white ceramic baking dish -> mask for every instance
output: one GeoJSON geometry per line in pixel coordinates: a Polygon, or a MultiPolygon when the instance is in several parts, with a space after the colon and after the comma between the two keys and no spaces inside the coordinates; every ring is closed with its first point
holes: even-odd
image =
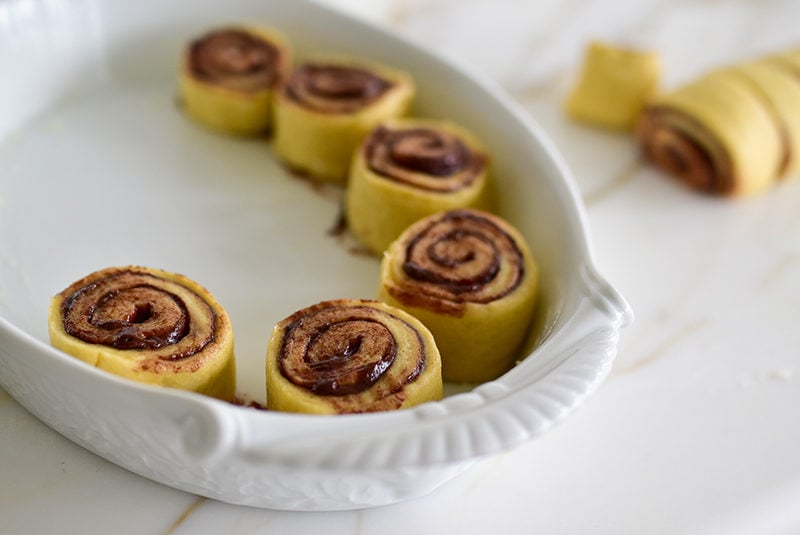
{"type": "Polygon", "coordinates": [[[7,75],[0,94],[0,385],[47,425],[95,453],[142,476],[198,494],[233,503],[294,510],[335,510],[382,505],[428,493],[479,459],[538,437],[564,418],[605,378],[615,356],[619,329],[632,319],[624,299],[597,273],[592,260],[583,210],[568,171],[539,127],[498,89],[405,39],[309,1],[198,1],[8,0],[0,5],[0,69],[7,75]],[[256,21],[279,28],[289,37],[298,56],[318,51],[360,55],[408,70],[419,84],[415,114],[454,119],[480,135],[493,158],[503,214],[528,237],[543,272],[538,316],[523,363],[497,380],[469,389],[450,387],[447,399],[398,412],[335,417],[288,415],[235,406],[193,394],[131,383],[90,367],[48,346],[45,316],[50,296],[89,272],[112,265],[141,264],[184,273],[206,285],[229,312],[235,331],[241,393],[251,399],[264,400],[263,357],[272,324],[296,310],[325,298],[374,297],[379,261],[349,252],[349,243],[326,232],[337,220],[340,190],[314,187],[285,173],[272,157],[267,142],[234,139],[209,133],[186,119],[174,104],[175,74],[183,45],[207,28],[233,21],[256,21]]]}

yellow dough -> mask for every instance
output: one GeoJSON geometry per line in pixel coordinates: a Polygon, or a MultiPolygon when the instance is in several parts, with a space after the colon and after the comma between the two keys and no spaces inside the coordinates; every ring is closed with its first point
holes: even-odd
{"type": "Polygon", "coordinates": [[[310,61],[296,67],[274,101],[275,132],[274,151],[289,167],[321,180],[344,184],[353,154],[367,133],[381,121],[405,115],[408,111],[414,94],[414,83],[408,74],[391,68],[349,59],[336,58],[310,61]]]}
{"type": "Polygon", "coordinates": [[[444,210],[468,207],[490,209],[489,162],[484,149],[471,133],[451,122],[423,119],[396,119],[383,123],[373,130],[356,153],[350,174],[346,196],[346,213],[348,225],[354,236],[374,253],[379,254],[411,224],[422,218],[444,210]]]}
{"type": "Polygon", "coordinates": [[[515,365],[519,348],[527,334],[533,316],[538,283],[538,269],[530,250],[521,234],[505,220],[485,212],[470,209],[444,212],[419,221],[407,229],[388,249],[381,264],[381,279],[378,295],[379,300],[403,309],[422,321],[432,332],[441,353],[444,380],[457,382],[479,382],[495,379],[515,365]]]}
{"type": "Polygon", "coordinates": [[[800,77],[800,50],[793,50],[795,51],[786,52],[773,55],[767,58],[767,61],[775,62],[781,65],[785,69],[791,72],[796,76],[800,77]]]}
{"type": "Polygon", "coordinates": [[[251,26],[218,29],[195,40],[185,50],[180,75],[180,88],[181,102],[187,114],[200,123],[212,129],[235,135],[256,135],[269,131],[272,124],[272,101],[275,90],[287,75],[290,68],[290,52],[285,39],[275,30],[251,26]]]}
{"type": "Polygon", "coordinates": [[[652,52],[620,48],[607,44],[596,42],[588,46],[581,76],[566,103],[566,110],[573,119],[615,129],[632,130],[645,103],[657,93],[661,69],[659,56],[652,52]]]}
{"type": "Polygon", "coordinates": [[[375,301],[346,299],[322,302],[299,311],[276,324],[268,346],[266,365],[267,406],[269,410],[321,414],[359,413],[399,409],[442,398],[441,363],[438,350],[431,334],[418,320],[403,311],[375,301]]]}
{"type": "Polygon", "coordinates": [[[647,106],[638,125],[637,134],[645,153],[655,164],[696,190],[714,195],[747,196],[764,192],[783,178],[800,173],[800,52],[796,51],[776,54],[714,71],[669,93],[653,99],[647,106]]]}
{"type": "Polygon", "coordinates": [[[763,60],[738,66],[732,69],[743,76],[762,100],[770,112],[774,122],[778,127],[783,149],[783,154],[778,172],[779,177],[795,174],[800,170],[800,59],[799,57],[797,75],[772,62],[763,60]]]}
{"type": "Polygon", "coordinates": [[[193,391],[228,401],[233,400],[235,393],[235,364],[232,328],[226,312],[206,289],[182,275],[145,267],[129,266],[109,268],[93,273],[71,285],[51,299],[48,324],[51,345],[95,367],[138,382],[193,391]]]}
{"type": "Polygon", "coordinates": [[[754,83],[749,82],[744,76],[752,76],[755,70],[750,69],[747,75],[730,70],[718,71],[654,100],[644,113],[638,129],[638,135],[648,156],[657,164],[694,189],[716,195],[744,196],[759,193],[774,184],[780,172],[785,155],[780,126],[775,120],[773,113],[754,83]]]}

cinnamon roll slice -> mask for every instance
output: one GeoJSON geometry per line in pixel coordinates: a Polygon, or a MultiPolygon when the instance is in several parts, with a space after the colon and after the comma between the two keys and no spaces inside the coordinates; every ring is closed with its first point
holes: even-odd
{"type": "Polygon", "coordinates": [[[146,267],[129,266],[108,268],[91,274],[76,282],[52,298],[49,313],[49,335],[53,346],[93,366],[135,381],[193,391],[229,401],[235,397],[235,366],[232,328],[227,314],[206,289],[184,276],[146,267]]]}
{"type": "Polygon", "coordinates": [[[441,361],[431,333],[415,318],[402,311],[376,301],[343,299],[322,302],[294,313],[275,326],[267,351],[266,378],[268,409],[280,411],[325,414],[360,413],[404,408],[442,398],[441,361]]]}
{"type": "Polygon", "coordinates": [[[252,26],[220,28],[193,40],[185,49],[180,78],[180,91],[182,103],[189,116],[210,128],[232,134],[245,135],[261,134],[269,130],[272,122],[271,111],[274,90],[286,76],[290,67],[290,52],[284,38],[274,30],[252,26]]]}
{"type": "Polygon", "coordinates": [[[367,133],[381,121],[407,114],[415,89],[411,77],[406,73],[383,66],[346,59],[326,59],[303,63],[295,68],[277,95],[274,103],[275,129],[274,148],[277,154],[290,167],[325,181],[344,183],[353,153],[367,133]]]}
{"type": "Polygon", "coordinates": [[[403,309],[422,321],[432,332],[441,353],[444,380],[458,382],[479,382],[494,379],[512,367],[532,319],[538,283],[538,269],[529,248],[521,234],[507,221],[485,212],[471,209],[461,209],[435,214],[413,224],[392,243],[384,255],[381,267],[381,280],[378,294],[379,300],[403,309]]]}
{"type": "Polygon", "coordinates": [[[489,160],[485,151],[473,135],[454,123],[427,119],[396,119],[381,123],[366,138],[355,155],[349,178],[346,196],[346,213],[348,225],[354,236],[376,254],[381,254],[409,225],[422,218],[446,210],[470,207],[490,209],[489,160]]]}
{"type": "Polygon", "coordinates": [[[715,72],[677,90],[657,98],[647,107],[639,124],[637,134],[648,157],[666,171],[695,190],[714,195],[741,196],[759,193],[774,184],[782,173],[790,157],[787,124],[780,119],[778,107],[783,105],[785,84],[774,86],[775,73],[759,68],[753,67],[742,71],[735,69],[715,72]]]}

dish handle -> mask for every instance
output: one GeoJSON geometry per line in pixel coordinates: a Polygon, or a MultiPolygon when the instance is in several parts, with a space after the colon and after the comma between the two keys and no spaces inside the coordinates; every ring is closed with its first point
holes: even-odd
{"type": "Polygon", "coordinates": [[[617,353],[620,330],[633,322],[633,311],[621,293],[599,274],[591,264],[580,267],[579,301],[573,312],[551,337],[547,338],[526,360],[530,360],[530,365],[518,366],[496,381],[478,387],[473,391],[486,401],[506,396],[517,398],[514,419],[524,420],[527,438],[541,434],[554,424],[559,422],[599,386],[610,371],[617,353]]]}

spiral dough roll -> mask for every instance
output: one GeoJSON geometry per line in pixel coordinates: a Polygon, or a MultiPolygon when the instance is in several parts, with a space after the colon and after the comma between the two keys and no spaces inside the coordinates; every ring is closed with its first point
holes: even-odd
{"type": "Polygon", "coordinates": [[[440,213],[421,220],[410,227],[391,244],[384,256],[381,267],[380,300],[403,309],[420,319],[432,332],[441,353],[444,380],[460,382],[479,382],[494,379],[512,367],[532,319],[537,289],[538,269],[529,248],[521,234],[506,221],[488,213],[470,209],[440,213]]]}
{"type": "Polygon", "coordinates": [[[204,125],[216,130],[239,135],[252,135],[268,132],[272,123],[272,103],[274,91],[287,75],[290,67],[290,52],[284,38],[274,30],[254,26],[222,28],[212,31],[194,40],[186,47],[180,78],[181,101],[188,115],[204,125]]]}
{"type": "Polygon", "coordinates": [[[442,398],[441,361],[431,333],[417,320],[403,311],[376,301],[360,300],[336,300],[323,302],[296,312],[276,325],[268,346],[266,367],[268,408],[279,411],[328,414],[372,412],[404,408],[442,398]]]}
{"type": "Polygon", "coordinates": [[[414,83],[408,74],[382,65],[370,64],[350,59],[337,58],[310,61],[295,67],[275,99],[274,112],[276,125],[274,147],[276,154],[291,168],[321,180],[344,184],[353,153],[368,132],[381,121],[406,114],[414,94],[414,83]]]}
{"type": "Polygon", "coordinates": [[[49,319],[50,340],[53,346],[91,365],[121,376],[141,382],[193,391],[230,401],[235,395],[235,366],[232,329],[227,314],[206,289],[184,276],[150,268],[129,266],[100,270],[74,283],[51,300],[49,319]]]}
{"type": "Polygon", "coordinates": [[[800,61],[793,63],[792,54],[784,54],[714,71],[693,82],[655,99],[646,108],[638,126],[637,133],[646,154],[654,163],[693,189],[713,195],[728,196],[745,196],[763,192],[784,177],[797,173],[800,168],[800,61]]]}
{"type": "Polygon", "coordinates": [[[450,122],[425,119],[396,119],[382,123],[370,133],[356,153],[350,174],[346,196],[346,213],[348,225],[354,236],[375,254],[381,254],[396,237],[411,224],[424,217],[446,210],[471,207],[489,209],[491,205],[487,154],[473,135],[461,127],[450,122]]]}

